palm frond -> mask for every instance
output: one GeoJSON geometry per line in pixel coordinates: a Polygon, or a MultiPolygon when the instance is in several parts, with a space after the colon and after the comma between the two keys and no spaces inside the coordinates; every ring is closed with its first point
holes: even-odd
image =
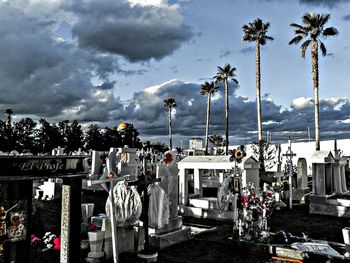
{"type": "Polygon", "coordinates": [[[303,36],[301,35],[296,35],[294,38],[289,41],[289,45],[296,44],[298,44],[303,38],[303,36]]]}
{"type": "Polygon", "coordinates": [[[300,25],[295,23],[291,23],[290,26],[295,27],[295,28],[300,30],[304,30],[304,27],[300,25]]]}
{"type": "Polygon", "coordinates": [[[303,23],[307,26],[312,25],[313,23],[314,18],[315,20],[315,13],[307,13],[303,15],[302,18],[303,23]]]}
{"type": "Polygon", "coordinates": [[[301,48],[301,56],[304,60],[305,58],[306,51],[311,42],[311,40],[309,39],[302,43],[301,48]]]}
{"type": "Polygon", "coordinates": [[[324,29],[324,30],[322,35],[324,36],[328,36],[337,35],[339,33],[337,29],[333,27],[331,27],[324,29]]]}
{"type": "Polygon", "coordinates": [[[174,98],[169,97],[169,98],[164,99],[164,107],[171,108],[175,108],[177,107],[176,102],[174,98]]]}
{"type": "Polygon", "coordinates": [[[231,79],[234,83],[239,84],[239,83],[236,78],[231,78],[231,79]]]}
{"type": "Polygon", "coordinates": [[[331,16],[330,14],[322,14],[324,15],[320,15],[320,17],[319,26],[322,27],[328,22],[331,16]]]}
{"type": "Polygon", "coordinates": [[[296,29],[295,32],[296,35],[300,35],[305,36],[308,34],[308,33],[309,32],[304,29],[296,29]]]}
{"type": "Polygon", "coordinates": [[[326,56],[327,55],[327,51],[325,46],[323,42],[320,41],[320,49],[322,53],[323,56],[326,56]]]}

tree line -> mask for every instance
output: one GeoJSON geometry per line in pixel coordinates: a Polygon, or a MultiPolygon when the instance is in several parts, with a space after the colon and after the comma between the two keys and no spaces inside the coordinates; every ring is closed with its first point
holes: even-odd
{"type": "Polygon", "coordinates": [[[102,128],[96,124],[91,124],[84,132],[79,122],[75,120],[71,122],[68,120],[59,121],[58,123],[50,123],[46,120],[42,118],[37,122],[30,118],[22,118],[20,121],[12,123],[11,118],[12,110],[6,108],[5,113],[7,116],[5,121],[0,121],[0,151],[5,152],[10,152],[13,150],[23,153],[29,152],[33,154],[44,153],[51,153],[52,149],[59,146],[65,149],[65,153],[70,153],[78,150],[79,148],[83,150],[91,150],[107,151],[112,147],[123,147],[125,144],[131,147],[142,148],[142,143],[139,138],[139,132],[134,128],[132,124],[129,124],[121,130],[116,127],[106,127],[102,128]]]}

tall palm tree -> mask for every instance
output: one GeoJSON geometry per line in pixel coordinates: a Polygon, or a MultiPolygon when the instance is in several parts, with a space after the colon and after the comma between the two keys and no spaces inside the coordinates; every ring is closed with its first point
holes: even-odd
{"type": "Polygon", "coordinates": [[[172,109],[176,108],[177,107],[176,102],[174,98],[166,98],[164,101],[164,107],[168,108],[169,122],[169,143],[170,151],[172,148],[172,109]]]}
{"type": "Polygon", "coordinates": [[[242,40],[249,42],[255,42],[256,46],[256,78],[257,100],[257,107],[258,129],[258,139],[260,143],[263,139],[262,125],[261,102],[261,82],[260,59],[260,48],[268,42],[273,40],[273,38],[267,35],[268,30],[270,26],[270,23],[264,23],[259,17],[252,22],[247,25],[242,25],[243,32],[243,36],[242,40]]]}
{"type": "Polygon", "coordinates": [[[212,95],[216,93],[218,91],[219,87],[214,82],[210,82],[210,83],[206,81],[205,83],[201,85],[201,87],[200,94],[203,96],[207,96],[207,112],[206,127],[206,131],[205,150],[206,155],[208,153],[208,149],[209,131],[210,111],[211,107],[211,99],[212,95]]]}
{"type": "Polygon", "coordinates": [[[333,27],[324,28],[325,24],[330,20],[330,14],[326,14],[306,13],[302,18],[303,26],[295,23],[289,24],[294,28],[295,36],[289,41],[289,45],[293,44],[297,44],[304,40],[305,40],[301,45],[301,56],[304,60],[307,48],[311,45],[312,71],[313,78],[314,100],[315,122],[315,128],[316,150],[320,150],[320,135],[319,112],[319,80],[318,57],[318,49],[320,48],[323,56],[327,55],[327,51],[325,46],[321,39],[338,34],[338,30],[333,27]]]}
{"type": "Polygon", "coordinates": [[[238,84],[238,82],[236,78],[237,77],[235,73],[236,69],[229,64],[225,64],[223,68],[218,66],[218,71],[216,75],[213,79],[215,80],[215,84],[222,82],[224,82],[225,88],[225,113],[226,133],[226,138],[225,153],[227,156],[228,152],[229,138],[228,133],[229,125],[228,121],[229,113],[229,109],[228,84],[228,80],[230,79],[237,84],[238,84]]]}

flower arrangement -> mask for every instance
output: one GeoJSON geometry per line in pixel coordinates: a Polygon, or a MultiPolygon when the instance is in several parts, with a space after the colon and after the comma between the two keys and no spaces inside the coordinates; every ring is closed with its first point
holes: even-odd
{"type": "Polygon", "coordinates": [[[248,183],[247,187],[243,187],[242,191],[241,200],[243,207],[249,210],[256,209],[260,206],[260,200],[256,195],[255,187],[254,187],[252,183],[248,183]]]}
{"type": "Polygon", "coordinates": [[[53,249],[54,247],[54,242],[53,244],[55,237],[56,239],[56,235],[50,232],[46,232],[43,238],[43,242],[46,248],[43,249],[46,250],[53,249]]]}
{"type": "Polygon", "coordinates": [[[245,186],[242,190],[241,198],[240,198],[243,209],[250,213],[253,220],[257,220],[261,214],[264,217],[269,217],[272,213],[274,206],[275,202],[274,195],[274,191],[272,187],[267,184],[264,184],[264,187],[260,194],[257,194],[254,185],[249,182],[246,188],[245,186]]]}
{"type": "Polygon", "coordinates": [[[42,239],[41,239],[34,235],[31,235],[31,246],[38,252],[44,252],[50,250],[60,250],[61,244],[61,238],[60,236],[58,237],[54,234],[50,232],[46,232],[43,237],[42,239]]]}
{"type": "Polygon", "coordinates": [[[266,217],[270,217],[271,213],[272,214],[274,206],[275,206],[275,192],[272,186],[269,185],[265,183],[263,189],[260,199],[261,203],[261,208],[266,211],[266,217]]]}
{"type": "Polygon", "coordinates": [[[60,250],[61,246],[61,238],[60,236],[55,238],[54,239],[53,241],[54,245],[53,249],[56,250],[60,250]]]}

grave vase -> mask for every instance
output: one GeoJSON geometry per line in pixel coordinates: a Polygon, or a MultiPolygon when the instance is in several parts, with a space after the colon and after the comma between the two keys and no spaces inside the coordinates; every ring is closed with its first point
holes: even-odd
{"type": "Polygon", "coordinates": [[[105,233],[103,232],[105,231],[90,231],[92,232],[88,232],[89,243],[91,252],[95,252],[96,253],[102,250],[102,247],[105,233]]]}

